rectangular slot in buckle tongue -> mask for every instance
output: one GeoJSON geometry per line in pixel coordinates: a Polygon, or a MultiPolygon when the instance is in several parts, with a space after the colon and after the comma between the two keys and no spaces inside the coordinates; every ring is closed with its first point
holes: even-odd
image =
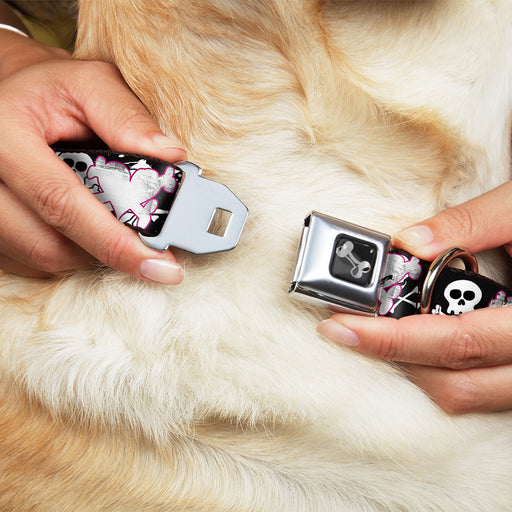
{"type": "Polygon", "coordinates": [[[189,162],[181,162],[176,164],[184,174],[180,188],[165,222],[159,234],[151,237],[140,235],[143,242],[150,247],[160,250],[166,250],[169,246],[183,249],[196,254],[203,254],[230,250],[236,246],[248,215],[248,209],[229,188],[224,185],[202,177],[200,168],[189,162]]]}

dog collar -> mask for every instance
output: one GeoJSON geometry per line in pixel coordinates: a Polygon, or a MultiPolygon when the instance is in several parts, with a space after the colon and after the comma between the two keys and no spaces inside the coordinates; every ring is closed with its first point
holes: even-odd
{"type": "Polygon", "coordinates": [[[308,302],[325,306],[335,311],[377,316],[401,317],[419,313],[455,315],[483,307],[493,307],[512,304],[512,291],[496,282],[478,274],[478,267],[475,257],[464,249],[452,248],[442,254],[432,263],[418,258],[407,252],[391,246],[391,238],[387,235],[352,224],[317,212],[312,212],[305,220],[294,273],[289,292],[292,297],[308,302]],[[464,270],[448,266],[451,262],[458,259],[464,263],[464,270]]]}
{"type": "Polygon", "coordinates": [[[54,148],[57,155],[70,166],[91,191],[121,222],[138,231],[143,242],[150,247],[165,251],[170,245],[198,254],[232,250],[237,244],[248,214],[248,209],[226,186],[202,177],[202,169],[190,162],[179,162],[174,164],[145,156],[101,150],[78,150],[54,148]]]}

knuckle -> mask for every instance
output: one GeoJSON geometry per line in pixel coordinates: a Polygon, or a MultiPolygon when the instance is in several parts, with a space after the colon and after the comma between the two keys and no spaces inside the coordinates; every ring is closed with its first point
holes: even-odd
{"type": "Polygon", "coordinates": [[[444,359],[441,361],[443,366],[452,369],[462,369],[475,367],[487,359],[487,349],[485,341],[473,330],[468,328],[464,319],[464,315],[458,316],[458,328],[455,329],[446,345],[447,347],[444,359]]]}
{"type": "Polygon", "coordinates": [[[56,274],[64,270],[66,270],[63,265],[63,260],[60,251],[52,250],[51,246],[41,240],[37,240],[33,242],[29,252],[28,257],[31,266],[32,266],[39,270],[52,274],[56,274]]]}
{"type": "Polygon", "coordinates": [[[117,135],[121,142],[128,143],[130,139],[133,135],[132,130],[147,127],[150,123],[152,126],[154,122],[150,116],[150,115],[143,105],[135,102],[133,105],[125,105],[124,110],[116,112],[120,118],[116,120],[118,124],[126,127],[126,134],[122,130],[118,130],[117,135]]]}
{"type": "Polygon", "coordinates": [[[446,412],[450,414],[463,414],[479,410],[483,404],[481,396],[475,383],[471,376],[470,371],[461,370],[452,372],[447,377],[443,387],[442,395],[434,398],[438,405],[446,412]]]}
{"type": "Polygon", "coordinates": [[[126,235],[122,235],[114,239],[109,239],[107,243],[104,244],[105,249],[104,256],[102,259],[104,264],[112,268],[117,269],[121,269],[123,260],[125,256],[128,251],[128,247],[130,243],[130,236],[126,235]]]}
{"type": "Polygon", "coordinates": [[[53,185],[42,186],[35,192],[34,197],[35,208],[42,220],[47,224],[58,230],[62,230],[67,227],[71,220],[69,213],[72,199],[73,190],[71,189],[53,185]]]}
{"type": "Polygon", "coordinates": [[[34,197],[35,207],[41,218],[45,223],[57,229],[65,224],[66,218],[66,214],[68,210],[68,204],[69,195],[63,190],[52,185],[39,187],[34,197]]]}
{"type": "Polygon", "coordinates": [[[383,334],[379,339],[376,346],[376,351],[375,355],[380,358],[386,360],[398,360],[399,356],[402,352],[401,347],[401,339],[395,332],[394,335],[390,335],[390,333],[386,333],[386,335],[383,334]]]}
{"type": "Polygon", "coordinates": [[[443,220],[444,225],[449,226],[451,232],[460,234],[464,238],[466,238],[474,232],[475,212],[464,204],[444,211],[445,217],[443,220]]]}

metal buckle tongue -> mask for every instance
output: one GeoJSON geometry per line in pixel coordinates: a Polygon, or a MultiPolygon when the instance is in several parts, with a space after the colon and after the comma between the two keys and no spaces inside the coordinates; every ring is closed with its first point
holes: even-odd
{"type": "Polygon", "coordinates": [[[180,162],[174,165],[182,170],[183,176],[176,198],[159,234],[155,236],[139,235],[145,244],[157,250],[165,250],[170,246],[177,247],[196,254],[203,254],[230,250],[236,246],[248,215],[248,209],[229,188],[224,185],[201,176],[202,170],[192,162],[180,162]],[[222,236],[209,231],[213,219],[218,210],[228,212],[230,216],[222,236]]]}

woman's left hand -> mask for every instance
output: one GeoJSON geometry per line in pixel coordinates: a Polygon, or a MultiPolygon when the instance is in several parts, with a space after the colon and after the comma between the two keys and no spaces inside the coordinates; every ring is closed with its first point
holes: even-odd
{"type": "MultiPolygon", "coordinates": [[[[359,352],[384,359],[402,362],[411,380],[427,392],[440,407],[450,413],[502,410],[512,408],[512,307],[483,308],[456,316],[430,315],[417,315],[396,319],[384,317],[370,318],[345,314],[336,314],[319,325],[318,331],[333,341],[351,347],[359,352]]],[[[458,246],[475,252],[503,245],[512,256],[512,181],[459,206],[447,210],[396,235],[393,242],[395,246],[406,250],[423,259],[431,260],[449,247],[458,246]]]]}

